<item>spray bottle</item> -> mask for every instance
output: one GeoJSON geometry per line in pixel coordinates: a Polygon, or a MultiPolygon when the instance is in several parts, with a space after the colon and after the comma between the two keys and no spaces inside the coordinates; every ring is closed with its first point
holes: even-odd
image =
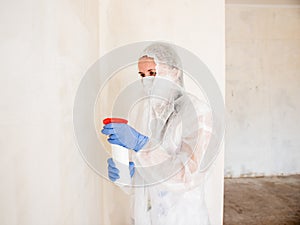
{"type": "MultiPolygon", "coordinates": [[[[115,182],[124,185],[129,185],[131,182],[131,180],[129,168],[129,153],[128,149],[121,146],[115,144],[111,144],[112,156],[113,160],[120,172],[119,174],[120,178],[115,182]]],[[[116,123],[123,123],[127,124],[128,122],[127,120],[120,118],[107,118],[103,120],[103,124],[116,123]]]]}

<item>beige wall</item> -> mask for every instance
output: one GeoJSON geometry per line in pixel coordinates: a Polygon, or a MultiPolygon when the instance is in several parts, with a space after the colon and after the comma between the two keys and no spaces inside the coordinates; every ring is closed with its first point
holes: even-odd
{"type": "Polygon", "coordinates": [[[225,167],[225,176],[251,176],[268,175],[291,174],[300,172],[300,133],[299,129],[300,119],[300,10],[300,3],[292,0],[288,1],[247,1],[229,0],[226,5],[226,95],[227,121],[225,167]]]}
{"type": "MultiPolygon", "coordinates": [[[[7,225],[19,224],[26,225],[68,225],[121,224],[128,213],[127,197],[120,193],[116,187],[98,177],[85,163],[76,147],[72,124],[72,110],[75,94],[81,78],[88,67],[101,55],[115,47],[135,41],[160,39],[173,42],[194,52],[205,62],[216,77],[224,94],[224,2],[219,0],[195,1],[175,1],[153,2],[136,0],[128,4],[124,1],[92,0],[77,1],[57,0],[47,1],[1,1],[0,6],[0,47],[1,71],[0,80],[0,106],[1,110],[0,127],[0,155],[0,224],[7,225]],[[120,206],[110,205],[109,202],[117,197],[126,204],[120,206]]],[[[223,150],[209,172],[218,179],[211,179],[207,185],[209,205],[213,215],[213,224],[222,224],[223,200],[223,150]]]]}
{"type": "Polygon", "coordinates": [[[42,1],[34,0],[30,1],[0,1],[0,57],[1,61],[0,74],[0,107],[1,111],[0,126],[0,149],[1,153],[0,162],[0,225],[93,225],[100,224],[100,178],[93,173],[86,165],[76,147],[73,135],[72,118],[72,108],[76,90],[84,71],[98,56],[98,0],[77,1],[57,0],[42,1]]]}

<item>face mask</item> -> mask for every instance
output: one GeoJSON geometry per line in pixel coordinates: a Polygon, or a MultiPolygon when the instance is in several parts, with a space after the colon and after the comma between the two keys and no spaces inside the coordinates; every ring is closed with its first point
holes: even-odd
{"type": "Polygon", "coordinates": [[[181,95],[182,91],[182,87],[181,87],[173,81],[172,81],[170,77],[166,76],[150,76],[142,78],[142,81],[143,89],[146,95],[149,96],[169,102],[174,102],[175,99],[181,95]]]}
{"type": "Polygon", "coordinates": [[[167,121],[175,110],[175,101],[178,96],[182,95],[183,89],[177,84],[171,80],[171,77],[156,75],[158,76],[149,76],[142,78],[142,82],[143,88],[146,98],[144,102],[143,117],[143,123],[145,127],[145,131],[147,131],[151,137],[153,144],[160,143],[162,137],[167,125],[167,121]]]}
{"type": "Polygon", "coordinates": [[[154,76],[146,76],[148,77],[143,77],[142,80],[143,89],[146,95],[151,95],[153,87],[153,85],[155,78],[154,76]]]}

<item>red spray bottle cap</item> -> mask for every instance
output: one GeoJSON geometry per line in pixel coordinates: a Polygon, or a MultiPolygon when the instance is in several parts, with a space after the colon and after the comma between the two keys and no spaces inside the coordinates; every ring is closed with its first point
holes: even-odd
{"type": "Polygon", "coordinates": [[[106,124],[104,125],[111,123],[123,123],[127,124],[129,122],[125,119],[119,118],[107,118],[103,120],[103,124],[106,124]]]}

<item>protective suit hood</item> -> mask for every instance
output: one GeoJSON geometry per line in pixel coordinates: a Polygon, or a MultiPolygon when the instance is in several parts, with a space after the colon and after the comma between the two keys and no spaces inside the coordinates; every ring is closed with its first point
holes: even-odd
{"type": "Polygon", "coordinates": [[[181,60],[173,48],[171,48],[168,44],[160,42],[148,46],[140,55],[140,58],[145,57],[153,58],[156,65],[156,70],[157,76],[165,77],[170,80],[176,83],[183,88],[184,86],[182,68],[181,60]]]}

